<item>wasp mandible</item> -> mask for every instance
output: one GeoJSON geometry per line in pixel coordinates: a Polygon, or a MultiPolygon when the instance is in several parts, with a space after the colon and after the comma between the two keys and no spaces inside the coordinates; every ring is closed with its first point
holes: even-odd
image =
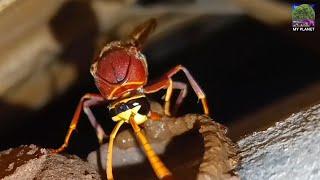
{"type": "Polygon", "coordinates": [[[162,89],[166,89],[164,108],[165,115],[170,116],[170,100],[173,89],[179,89],[180,93],[177,98],[176,103],[176,108],[180,105],[185,97],[187,92],[187,87],[185,83],[173,81],[172,76],[181,71],[185,74],[192,88],[202,103],[204,114],[209,115],[209,111],[205,94],[188,70],[181,65],[177,65],[166,73],[157,81],[151,84],[147,85],[148,79],[148,67],[146,57],[141,53],[142,47],[148,37],[154,30],[156,26],[156,19],[150,19],[135,28],[126,41],[113,41],[104,46],[91,66],[90,70],[100,94],[87,93],[81,99],[76,109],[63,145],[53,152],[58,153],[66,149],[69,143],[71,135],[76,128],[79,120],[80,114],[83,110],[94,127],[99,141],[102,142],[103,138],[107,137],[102,128],[97,122],[90,108],[103,102],[107,102],[109,113],[113,121],[117,122],[109,137],[109,142],[107,154],[106,171],[108,180],[113,179],[112,168],[112,154],[114,139],[120,127],[125,123],[131,124],[136,136],[144,151],[155,173],[159,179],[170,178],[172,174],[156,154],[144,135],[141,131],[140,125],[149,119],[154,120],[160,119],[160,115],[151,111],[149,102],[146,95],[160,91],[162,89]]]}

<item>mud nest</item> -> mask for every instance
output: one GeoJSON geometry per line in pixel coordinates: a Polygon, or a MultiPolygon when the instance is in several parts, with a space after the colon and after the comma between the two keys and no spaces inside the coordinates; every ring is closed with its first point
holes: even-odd
{"type": "MultiPolygon", "coordinates": [[[[188,114],[181,117],[171,117],[163,116],[161,120],[156,121],[150,120],[143,125],[143,130],[149,141],[159,156],[172,172],[175,178],[180,179],[230,179],[238,177],[233,170],[238,166],[239,158],[237,151],[237,146],[226,136],[227,130],[224,126],[214,121],[210,118],[206,116],[197,114],[188,114]]],[[[157,179],[152,170],[150,165],[141,149],[137,144],[136,139],[130,127],[117,134],[113,155],[113,168],[115,179],[157,179]]],[[[105,171],[105,164],[107,144],[104,144],[96,151],[89,154],[88,161],[96,166],[100,171],[102,175],[105,171]]],[[[156,103],[152,103],[151,108],[158,113],[163,114],[161,106],[156,103]]]]}

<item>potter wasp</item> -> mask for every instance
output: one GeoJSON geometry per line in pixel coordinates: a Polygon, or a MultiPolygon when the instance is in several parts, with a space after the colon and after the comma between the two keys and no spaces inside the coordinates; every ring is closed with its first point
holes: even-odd
{"type": "Polygon", "coordinates": [[[156,19],[150,19],[135,28],[126,41],[114,41],[109,43],[103,47],[98,56],[92,65],[90,70],[100,94],[87,93],[81,99],[76,109],[63,145],[53,152],[57,153],[61,152],[67,148],[70,138],[78,123],[81,112],[84,111],[96,131],[99,142],[102,142],[103,138],[107,137],[101,126],[96,120],[90,108],[102,102],[107,102],[109,111],[113,121],[117,122],[109,137],[109,141],[107,155],[106,171],[108,179],[113,179],[112,168],[112,154],[114,139],[120,127],[125,123],[131,124],[136,136],[144,151],[155,173],[159,179],[170,178],[172,174],[156,154],[144,135],[139,126],[149,119],[154,120],[160,119],[160,115],[151,111],[149,102],[146,96],[148,94],[155,93],[163,89],[166,89],[164,108],[165,115],[170,116],[170,100],[173,89],[179,89],[180,93],[177,98],[176,102],[176,106],[180,105],[185,97],[187,92],[187,87],[185,83],[173,81],[172,76],[181,71],[185,74],[192,88],[202,103],[204,114],[208,115],[209,112],[205,94],[188,70],[181,65],[177,65],[162,76],[159,80],[147,85],[148,79],[148,67],[146,58],[141,52],[142,46],[148,37],[154,30],[156,26],[156,19]]]}

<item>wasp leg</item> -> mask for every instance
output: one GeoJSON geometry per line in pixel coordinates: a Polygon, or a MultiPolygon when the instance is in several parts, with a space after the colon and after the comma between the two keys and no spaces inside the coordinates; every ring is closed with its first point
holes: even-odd
{"type": "Polygon", "coordinates": [[[96,131],[96,135],[98,139],[100,145],[103,144],[103,139],[108,137],[102,127],[97,121],[90,108],[92,106],[100,104],[101,102],[105,102],[105,99],[102,97],[93,98],[86,101],[84,101],[83,108],[83,109],[89,120],[91,124],[95,130],[96,131]]]}
{"type": "Polygon", "coordinates": [[[187,87],[185,83],[177,81],[172,81],[172,79],[170,78],[168,79],[169,83],[169,87],[168,85],[167,90],[165,98],[165,114],[170,116],[171,115],[170,111],[170,107],[171,101],[170,101],[172,94],[172,90],[175,89],[179,89],[180,91],[179,95],[176,101],[175,108],[174,110],[176,111],[180,106],[184,98],[186,97],[187,93],[187,87]]]}
{"type": "Polygon", "coordinates": [[[176,101],[175,107],[175,111],[179,108],[187,94],[187,86],[186,84],[182,82],[174,81],[173,84],[173,88],[175,89],[179,89],[180,91],[180,92],[176,101]]]}
{"type": "Polygon", "coordinates": [[[184,66],[180,65],[179,65],[175,67],[166,74],[169,77],[171,77],[180,71],[183,71],[187,78],[191,86],[199,99],[201,100],[204,112],[204,114],[209,115],[209,110],[207,102],[205,93],[203,91],[196,81],[190,73],[184,66]]]}
{"type": "Polygon", "coordinates": [[[157,92],[162,89],[167,89],[165,97],[164,111],[165,115],[171,116],[170,109],[170,101],[172,93],[173,85],[173,83],[171,79],[169,78],[163,78],[153,84],[150,85],[144,88],[144,92],[147,93],[153,93],[157,92]]]}
{"type": "Polygon", "coordinates": [[[114,140],[118,131],[122,125],[125,121],[122,120],[118,122],[112,131],[110,135],[108,147],[107,156],[106,169],[107,179],[109,180],[113,180],[112,166],[112,162],[113,146],[114,140]]]}
{"type": "Polygon", "coordinates": [[[178,98],[177,98],[174,110],[175,113],[180,106],[184,98],[186,97],[187,93],[187,87],[185,83],[177,81],[172,81],[172,79],[170,78],[168,79],[169,83],[169,86],[168,86],[165,98],[165,114],[170,116],[171,115],[170,111],[170,107],[171,101],[170,101],[172,94],[172,90],[175,89],[179,89],[180,91],[178,98]]]}
{"type": "Polygon", "coordinates": [[[79,121],[81,110],[82,112],[84,102],[91,99],[97,98],[101,98],[102,97],[98,94],[94,94],[88,93],[83,96],[78,104],[78,105],[75,112],[72,120],[70,124],[68,132],[66,136],[63,144],[57,149],[52,152],[55,153],[59,153],[65,150],[68,146],[70,139],[71,136],[73,132],[76,128],[79,121]]]}
{"type": "Polygon", "coordinates": [[[186,68],[181,65],[178,65],[166,73],[161,79],[161,80],[145,88],[145,92],[147,93],[151,93],[159,91],[161,89],[163,89],[169,87],[169,82],[171,79],[171,77],[180,71],[183,71],[187,78],[191,86],[199,99],[201,100],[204,112],[204,114],[209,115],[209,109],[207,104],[206,95],[190,73],[186,68]]]}
{"type": "Polygon", "coordinates": [[[169,79],[168,84],[170,85],[168,85],[165,97],[165,102],[164,111],[165,115],[170,116],[171,116],[170,109],[170,101],[172,94],[173,87],[173,83],[171,79],[169,79]]]}
{"type": "Polygon", "coordinates": [[[177,110],[181,104],[184,98],[186,97],[187,93],[187,87],[185,83],[177,81],[172,81],[172,79],[170,78],[162,78],[161,80],[145,88],[145,93],[154,93],[162,89],[167,89],[165,97],[165,106],[164,104],[165,115],[171,116],[169,115],[171,115],[170,111],[171,101],[170,101],[173,89],[179,89],[180,91],[179,95],[176,101],[175,110],[177,110]]]}
{"type": "Polygon", "coordinates": [[[168,178],[172,176],[171,173],[157,155],[149,143],[146,138],[142,133],[140,128],[136,123],[132,117],[130,119],[130,123],[133,128],[137,138],[138,138],[138,140],[142,146],[147,157],[150,163],[158,178],[161,179],[168,178]]]}

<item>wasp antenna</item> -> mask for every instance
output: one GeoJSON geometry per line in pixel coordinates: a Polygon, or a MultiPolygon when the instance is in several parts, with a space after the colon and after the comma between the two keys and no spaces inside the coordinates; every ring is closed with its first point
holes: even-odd
{"type": "Polygon", "coordinates": [[[139,25],[133,30],[130,36],[131,40],[133,40],[136,46],[140,46],[139,47],[143,45],[151,33],[155,30],[157,23],[156,19],[154,18],[152,18],[139,25]]]}

